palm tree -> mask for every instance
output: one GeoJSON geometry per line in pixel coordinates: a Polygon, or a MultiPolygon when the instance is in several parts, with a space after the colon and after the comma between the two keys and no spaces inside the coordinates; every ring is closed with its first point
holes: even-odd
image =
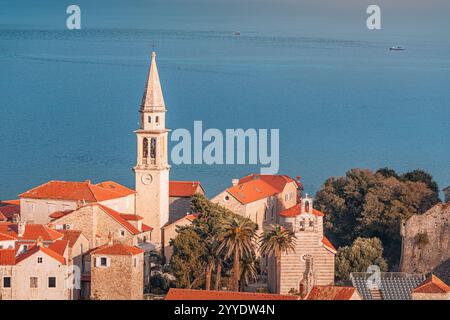
{"type": "MultiPolygon", "coordinates": [[[[260,238],[260,250],[263,255],[275,255],[275,273],[277,280],[280,267],[280,258],[282,253],[284,252],[287,254],[290,252],[295,252],[295,245],[296,241],[295,234],[291,231],[290,231],[279,225],[272,225],[267,229],[265,230],[263,234],[260,238]]],[[[278,292],[277,284],[280,281],[276,280],[275,283],[275,292],[278,292]]]]}
{"type": "Polygon", "coordinates": [[[256,259],[255,255],[251,255],[253,256],[244,257],[241,261],[241,276],[240,274],[241,282],[241,289],[244,289],[245,285],[249,285],[247,284],[252,280],[256,280],[257,278],[257,274],[258,274],[256,266],[256,259]]]}
{"type": "Polygon", "coordinates": [[[233,256],[233,272],[232,291],[239,291],[240,267],[240,262],[244,257],[248,257],[254,255],[254,245],[256,233],[256,226],[252,221],[246,218],[238,217],[231,217],[226,220],[223,226],[220,238],[220,244],[217,251],[220,253],[224,252],[225,259],[233,256]]]}

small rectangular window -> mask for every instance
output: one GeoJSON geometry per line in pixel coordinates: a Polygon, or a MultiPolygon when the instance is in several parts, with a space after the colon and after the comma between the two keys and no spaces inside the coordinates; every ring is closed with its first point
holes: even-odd
{"type": "Polygon", "coordinates": [[[30,288],[38,288],[38,278],[36,277],[30,277],[30,288]]]}
{"type": "Polygon", "coordinates": [[[42,257],[38,257],[37,259],[37,263],[41,264],[43,262],[43,258],[42,257]]]}
{"type": "Polygon", "coordinates": [[[106,257],[102,257],[101,259],[100,257],[100,265],[106,267],[107,265],[107,259],[106,257]]]}
{"type": "Polygon", "coordinates": [[[159,123],[159,116],[156,116],[156,123],[159,123]]]}
{"type": "Polygon", "coordinates": [[[152,116],[148,116],[148,123],[151,123],[152,122],[151,117],[152,116]]]}
{"type": "Polygon", "coordinates": [[[3,280],[3,288],[11,288],[11,277],[4,277],[3,280]]]}
{"type": "Polygon", "coordinates": [[[48,277],[48,287],[51,288],[56,288],[56,277],[48,277]]]}

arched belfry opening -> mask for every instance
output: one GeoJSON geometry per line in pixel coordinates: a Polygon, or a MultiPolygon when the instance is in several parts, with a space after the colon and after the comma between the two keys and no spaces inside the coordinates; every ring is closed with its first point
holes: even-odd
{"type": "Polygon", "coordinates": [[[143,141],[143,158],[148,158],[149,154],[148,138],[144,138],[143,141]]]}
{"type": "Polygon", "coordinates": [[[156,149],[157,145],[156,142],[157,142],[156,138],[152,137],[154,138],[151,138],[150,151],[150,157],[153,159],[157,158],[156,157],[156,149]]]}

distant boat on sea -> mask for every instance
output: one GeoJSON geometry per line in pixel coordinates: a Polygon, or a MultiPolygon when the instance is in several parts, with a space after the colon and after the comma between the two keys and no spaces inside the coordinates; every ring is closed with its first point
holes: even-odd
{"type": "Polygon", "coordinates": [[[392,48],[391,46],[389,50],[392,51],[404,51],[405,49],[404,47],[400,46],[393,46],[392,48]]]}
{"type": "Polygon", "coordinates": [[[240,31],[235,31],[233,34],[236,36],[240,36],[241,35],[240,31]]]}

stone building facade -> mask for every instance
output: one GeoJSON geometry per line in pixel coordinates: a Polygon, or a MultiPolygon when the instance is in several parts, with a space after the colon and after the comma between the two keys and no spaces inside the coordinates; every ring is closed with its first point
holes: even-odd
{"type": "Polygon", "coordinates": [[[91,259],[91,299],[98,300],[139,300],[143,299],[143,290],[144,277],[143,273],[144,257],[144,250],[136,247],[127,245],[120,243],[112,243],[95,249],[90,253],[91,259]]]}
{"type": "Polygon", "coordinates": [[[305,295],[316,285],[334,285],[335,258],[336,250],[324,235],[323,230],[323,213],[317,210],[313,209],[313,202],[312,198],[305,196],[298,205],[284,211],[280,215],[281,219],[280,224],[288,230],[294,232],[296,239],[296,245],[295,252],[283,253],[282,252],[278,266],[275,257],[269,257],[268,277],[269,285],[269,289],[273,292],[284,294],[288,293],[292,291],[305,295]]]}
{"type": "Polygon", "coordinates": [[[257,223],[260,234],[268,225],[279,222],[279,214],[284,210],[292,207],[296,205],[298,197],[298,182],[287,176],[281,175],[267,175],[253,174],[240,179],[233,179],[232,186],[226,189],[211,199],[212,202],[219,204],[237,214],[248,218],[257,223]]]}
{"type": "Polygon", "coordinates": [[[102,182],[98,184],[92,184],[89,179],[84,182],[56,181],[50,181],[46,183],[20,194],[20,212],[21,218],[29,222],[41,224],[45,224],[51,221],[50,215],[56,212],[69,212],[77,209],[81,206],[91,203],[99,203],[123,213],[135,213],[135,191],[127,188],[117,183],[110,181],[102,182]]]}
{"type": "Polygon", "coordinates": [[[170,181],[169,186],[169,224],[170,224],[181,219],[188,214],[191,213],[190,206],[192,198],[195,194],[200,194],[205,195],[205,192],[199,181],[170,181]]]}
{"type": "Polygon", "coordinates": [[[78,230],[82,232],[89,241],[90,248],[94,248],[108,243],[110,236],[114,239],[130,245],[136,245],[150,241],[152,228],[142,223],[142,218],[138,216],[119,213],[105,206],[98,204],[88,204],[72,212],[55,219],[49,224],[57,230],[78,230]]]}
{"type": "Polygon", "coordinates": [[[402,272],[427,274],[433,272],[440,278],[446,282],[450,281],[450,203],[439,203],[422,215],[414,215],[402,224],[401,228],[402,242],[402,252],[400,266],[402,272]]]}

